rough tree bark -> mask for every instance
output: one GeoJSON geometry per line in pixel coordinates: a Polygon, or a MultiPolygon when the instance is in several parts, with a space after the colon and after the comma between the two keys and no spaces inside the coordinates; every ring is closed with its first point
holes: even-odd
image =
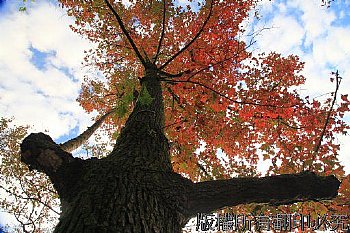
{"type": "Polygon", "coordinates": [[[28,135],[21,145],[22,160],[31,168],[44,172],[49,176],[58,192],[62,203],[62,212],[59,223],[55,229],[57,233],[84,232],[180,232],[185,223],[199,212],[210,212],[226,206],[231,206],[246,203],[261,203],[282,204],[308,200],[330,199],[336,196],[340,182],[333,176],[321,177],[309,172],[260,178],[236,178],[228,180],[220,180],[195,183],[173,172],[170,160],[168,141],[163,132],[164,124],[164,115],[161,84],[156,69],[149,68],[142,80],[142,85],[148,92],[153,99],[149,105],[138,101],[119,137],[113,150],[107,158],[84,160],[74,158],[48,136],[42,133],[28,135]]]}

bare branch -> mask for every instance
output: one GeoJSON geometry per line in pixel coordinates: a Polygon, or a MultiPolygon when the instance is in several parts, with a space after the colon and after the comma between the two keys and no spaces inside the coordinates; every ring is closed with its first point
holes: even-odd
{"type": "Polygon", "coordinates": [[[317,145],[315,146],[314,151],[315,155],[317,154],[321,145],[324,135],[326,131],[327,126],[329,123],[330,119],[337,96],[337,92],[338,92],[341,80],[341,78],[339,75],[338,69],[334,74],[336,78],[336,91],[335,89],[333,100],[330,108],[327,114],[327,117],[324,125],[317,145]]]}
{"type": "Polygon", "coordinates": [[[170,63],[177,57],[182,53],[188,49],[196,40],[201,34],[209,20],[212,14],[213,4],[214,0],[211,0],[210,9],[210,10],[207,17],[199,31],[197,33],[191,41],[175,54],[159,68],[160,70],[164,68],[170,63]]]}
{"type": "Polygon", "coordinates": [[[104,0],[108,7],[112,12],[117,20],[120,27],[124,34],[127,38],[137,56],[144,67],[146,67],[146,63],[144,59],[138,49],[136,45],[128,32],[124,24],[119,15],[113,7],[109,2],[108,0],[104,0]]]}
{"type": "Polygon", "coordinates": [[[9,190],[10,189],[5,188],[4,186],[0,185],[0,188],[3,189],[3,190],[11,195],[15,196],[16,198],[24,200],[28,200],[35,201],[41,204],[49,209],[55,213],[55,214],[60,215],[60,213],[58,212],[46,203],[44,202],[39,198],[33,197],[28,197],[30,196],[25,197],[14,192],[9,190]]]}
{"type": "Polygon", "coordinates": [[[198,167],[206,176],[207,178],[208,176],[209,180],[214,180],[213,176],[209,174],[206,170],[203,165],[201,165],[198,161],[196,164],[198,167]]]}
{"type": "Polygon", "coordinates": [[[161,45],[164,37],[165,31],[165,27],[166,11],[166,0],[163,0],[163,14],[162,27],[162,31],[160,37],[158,46],[156,55],[155,55],[153,63],[155,64],[160,53],[161,45]]]}
{"type": "Polygon", "coordinates": [[[67,152],[71,152],[76,149],[80,147],[83,143],[87,141],[96,130],[100,127],[103,122],[113,111],[113,109],[105,114],[91,126],[86,130],[75,138],[71,139],[64,143],[60,145],[63,150],[67,152]]]}

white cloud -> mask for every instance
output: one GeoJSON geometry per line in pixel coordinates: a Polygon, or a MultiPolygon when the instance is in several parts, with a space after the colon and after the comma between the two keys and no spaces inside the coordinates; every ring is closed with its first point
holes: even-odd
{"type": "Polygon", "coordinates": [[[347,63],[349,59],[350,51],[350,27],[329,27],[327,31],[327,36],[319,39],[314,42],[313,50],[316,61],[321,64],[326,62],[330,64],[340,64],[347,63]]]}
{"type": "Polygon", "coordinates": [[[271,12],[273,11],[273,5],[271,1],[269,0],[260,0],[262,1],[258,1],[257,5],[257,9],[259,9],[259,13],[262,15],[266,15],[271,12]]]}
{"type": "Polygon", "coordinates": [[[27,33],[33,47],[46,52],[53,50],[56,52],[55,58],[60,62],[62,66],[71,67],[75,67],[82,62],[84,55],[80,52],[90,46],[86,41],[82,40],[80,36],[69,29],[68,25],[72,24],[73,22],[72,18],[67,17],[66,13],[61,9],[47,3],[37,6],[32,12],[30,16],[30,22],[27,28],[27,33]],[[43,20],[46,22],[41,23],[37,23],[43,20]]]}
{"type": "Polygon", "coordinates": [[[318,37],[327,32],[327,29],[336,18],[335,13],[320,4],[320,1],[311,0],[307,1],[303,0],[295,0],[293,1],[288,1],[287,3],[288,7],[295,8],[302,12],[301,20],[306,31],[306,36],[305,45],[307,46],[311,44],[318,37]]]}
{"type": "MultiPolygon", "coordinates": [[[[340,145],[339,160],[341,161],[341,165],[345,166],[344,167],[345,172],[348,174],[350,174],[350,165],[349,167],[350,161],[350,144],[348,143],[349,141],[349,135],[346,136],[342,135],[340,136],[338,136],[338,141],[339,139],[340,145]]],[[[350,116],[348,119],[350,120],[350,116]]]]}
{"type": "Polygon", "coordinates": [[[63,10],[45,2],[39,2],[31,5],[27,13],[22,13],[15,7],[11,10],[12,12],[0,17],[0,26],[1,30],[0,45],[0,111],[3,116],[9,117],[14,116],[17,124],[31,125],[34,131],[42,131],[47,130],[54,139],[66,134],[72,129],[78,125],[80,131],[85,130],[91,120],[75,100],[79,92],[80,84],[83,78],[84,72],[80,64],[84,57],[83,50],[93,46],[78,35],[72,32],[68,26],[72,21],[63,10]],[[45,65],[45,69],[39,69],[29,61],[34,55],[30,48],[34,48],[42,52],[53,52],[45,65]],[[70,74],[74,76],[74,80],[65,72],[61,68],[69,69],[70,74]]]}
{"type": "Polygon", "coordinates": [[[302,45],[303,40],[305,32],[302,26],[296,19],[289,15],[279,14],[274,17],[270,22],[266,23],[266,26],[262,25],[262,23],[257,24],[256,30],[266,27],[273,27],[265,31],[257,38],[257,47],[266,51],[277,51],[283,54],[289,54],[293,51],[295,51],[298,47],[302,45]]]}
{"type": "MultiPolygon", "coordinates": [[[[15,215],[10,214],[6,212],[0,211],[0,223],[5,223],[6,221],[6,224],[10,225],[14,225],[18,223],[14,216],[15,215]]],[[[6,193],[5,195],[7,195],[6,193]]]]}
{"type": "Polygon", "coordinates": [[[304,56],[302,60],[306,62],[304,72],[304,74],[307,78],[305,88],[310,92],[316,95],[329,92],[334,90],[334,84],[330,83],[329,78],[331,77],[330,73],[335,70],[339,70],[340,74],[343,78],[340,88],[340,92],[349,92],[350,88],[350,66],[350,62],[349,58],[350,52],[350,27],[328,27],[326,36],[317,38],[312,45],[313,47],[312,52],[304,56]]]}
{"type": "MultiPolygon", "coordinates": [[[[84,73],[80,64],[84,55],[82,51],[91,45],[72,32],[68,26],[72,21],[66,15],[64,11],[43,1],[38,1],[29,7],[29,14],[19,12],[17,8],[12,9],[11,14],[0,16],[0,26],[1,30],[0,43],[0,114],[8,117],[15,116],[17,125],[31,125],[35,131],[41,131],[48,130],[50,135],[55,138],[68,134],[70,130],[79,125],[79,131],[85,130],[91,120],[75,101],[84,73]],[[33,55],[31,46],[43,52],[55,51],[49,59],[45,70],[40,70],[31,63],[30,59],[33,55]],[[69,67],[70,71],[77,81],[73,81],[59,67],[69,67]]],[[[349,92],[350,88],[350,27],[332,25],[336,20],[336,14],[330,9],[326,9],[319,6],[319,1],[299,0],[281,2],[276,7],[268,0],[264,0],[259,3],[262,7],[260,12],[262,16],[269,14],[274,16],[266,22],[262,21],[256,25],[255,29],[260,29],[265,26],[271,26],[275,28],[263,32],[261,36],[257,38],[259,50],[270,51],[276,51],[286,55],[291,53],[300,55],[306,63],[304,73],[307,78],[305,93],[321,94],[326,92],[333,91],[334,87],[329,82],[329,73],[333,67],[339,69],[344,78],[340,91],[349,92]],[[304,53],[302,46],[312,47],[310,53],[304,53]],[[296,20],[294,11],[300,12],[301,17],[296,20]]],[[[347,172],[350,173],[349,136],[340,136],[339,140],[341,145],[340,158],[347,172]]],[[[340,17],[349,17],[349,11],[341,11],[340,17]]],[[[189,3],[189,0],[178,0],[183,4],[189,3]]]]}

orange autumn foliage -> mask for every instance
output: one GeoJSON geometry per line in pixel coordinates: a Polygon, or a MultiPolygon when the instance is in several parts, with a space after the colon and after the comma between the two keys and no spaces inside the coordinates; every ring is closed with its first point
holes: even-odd
{"type": "MultiPolygon", "coordinates": [[[[262,175],[256,170],[261,157],[272,160],[267,174],[296,173],[307,169],[325,175],[334,174],[342,180],[345,176],[343,168],[338,159],[339,146],[336,140],[336,134],[345,134],[350,127],[343,120],[344,113],[349,111],[350,102],[347,95],[341,95],[338,105],[332,106],[333,95],[323,102],[300,95],[297,88],[305,82],[305,77],[301,73],[304,63],[296,56],[284,57],[276,53],[254,55],[248,49],[253,42],[240,40],[245,31],[241,22],[247,18],[249,11],[255,7],[255,0],[219,0],[191,2],[198,5],[187,8],[168,0],[161,1],[157,0],[131,1],[126,4],[116,0],[111,5],[119,14],[134,44],[141,52],[137,55],[132,45],[106,4],[106,1],[82,1],[60,0],[61,4],[68,9],[68,14],[76,17],[72,30],[86,37],[97,44],[97,48],[87,52],[85,62],[98,68],[103,76],[86,77],[78,100],[87,112],[96,111],[101,115],[124,102],[123,109],[126,113],[130,112],[133,106],[132,101],[126,102],[125,97],[139,87],[139,79],[144,72],[140,56],[154,64],[164,72],[163,92],[165,105],[166,133],[172,145],[172,160],[174,170],[187,176],[196,181],[200,180],[226,178],[234,176],[245,176],[262,175]],[[196,151],[202,144],[202,150],[196,151]]],[[[127,114],[121,114],[108,121],[111,127],[120,129],[127,118],[127,114]]],[[[340,193],[349,190],[349,182],[344,180],[340,193]]],[[[342,197],[342,203],[349,202],[347,198],[342,197]]],[[[344,205],[340,204],[344,211],[350,212],[344,205]]]]}

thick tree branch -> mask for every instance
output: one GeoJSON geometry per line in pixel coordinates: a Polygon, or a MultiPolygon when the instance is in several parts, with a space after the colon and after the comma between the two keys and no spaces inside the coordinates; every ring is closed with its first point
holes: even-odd
{"type": "Polygon", "coordinates": [[[160,53],[160,51],[161,47],[165,32],[165,27],[166,11],[166,2],[167,1],[163,0],[163,12],[162,27],[162,31],[160,36],[159,43],[157,49],[156,55],[155,55],[153,63],[155,64],[160,53]]]}
{"type": "Polygon", "coordinates": [[[71,193],[74,192],[76,185],[79,181],[84,168],[82,163],[87,162],[78,158],[74,158],[71,154],[65,151],[51,139],[51,137],[43,133],[32,133],[24,139],[20,147],[21,149],[21,161],[28,165],[29,169],[34,169],[47,175],[48,175],[61,198],[65,198],[63,194],[71,193]]]}
{"type": "Polygon", "coordinates": [[[111,110],[105,114],[91,126],[86,130],[75,138],[71,139],[66,142],[61,144],[61,147],[64,151],[69,152],[69,153],[78,148],[91,137],[91,136],[101,125],[104,121],[114,110],[111,110]]]}
{"type": "Polygon", "coordinates": [[[311,200],[321,200],[334,198],[341,183],[333,176],[322,177],[310,172],[303,172],[298,174],[290,174],[258,178],[253,177],[239,178],[235,178],[227,180],[219,180],[202,182],[194,184],[194,190],[189,195],[189,216],[193,216],[197,213],[208,213],[222,208],[226,206],[233,206],[241,204],[254,203],[267,203],[272,205],[289,204],[302,201],[311,200]]]}
{"type": "Polygon", "coordinates": [[[117,20],[118,23],[122,31],[127,38],[137,56],[144,67],[147,65],[144,59],[139,51],[137,47],[127,30],[124,24],[119,15],[113,7],[109,2],[108,0],[104,0],[108,7],[110,9],[117,20]]]}
{"type": "Polygon", "coordinates": [[[197,33],[192,40],[181,49],[175,54],[159,68],[160,70],[164,68],[170,63],[177,57],[182,53],[188,49],[196,40],[201,34],[203,31],[210,18],[212,14],[213,4],[214,0],[211,0],[210,7],[210,9],[208,15],[199,31],[197,33]]]}
{"type": "Polygon", "coordinates": [[[26,137],[23,141],[21,145],[21,160],[28,165],[30,169],[34,169],[45,173],[48,175],[55,173],[60,167],[66,163],[73,162],[74,159],[71,154],[65,151],[51,139],[51,137],[43,133],[33,133],[26,137]]]}

